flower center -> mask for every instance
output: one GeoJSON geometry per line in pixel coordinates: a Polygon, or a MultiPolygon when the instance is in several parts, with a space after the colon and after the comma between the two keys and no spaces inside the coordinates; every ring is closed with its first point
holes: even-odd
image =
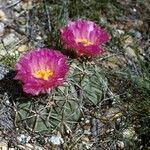
{"type": "Polygon", "coordinates": [[[51,70],[49,69],[43,69],[41,70],[35,71],[33,74],[34,77],[37,78],[41,78],[45,80],[49,80],[47,79],[55,73],[51,70]]]}
{"type": "Polygon", "coordinates": [[[76,41],[78,43],[83,43],[84,46],[88,46],[94,44],[92,42],[85,38],[77,38],[76,41]]]}

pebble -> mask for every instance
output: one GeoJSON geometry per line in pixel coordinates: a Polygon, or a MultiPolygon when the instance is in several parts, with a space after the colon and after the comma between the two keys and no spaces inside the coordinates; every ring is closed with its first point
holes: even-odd
{"type": "Polygon", "coordinates": [[[21,4],[19,3],[13,7],[15,11],[20,12],[22,8],[21,9],[21,4]]]}
{"type": "Polygon", "coordinates": [[[28,0],[24,2],[22,0],[22,9],[27,10],[29,10],[33,8],[32,0],[28,0]]]}
{"type": "Polygon", "coordinates": [[[34,146],[30,144],[26,144],[24,145],[18,145],[19,148],[23,150],[34,150],[34,146]]]}
{"type": "Polygon", "coordinates": [[[5,27],[4,24],[5,23],[0,22],[0,36],[2,36],[4,32],[5,27]]]}
{"type": "Polygon", "coordinates": [[[17,137],[18,142],[24,144],[29,142],[31,138],[32,137],[24,134],[22,134],[17,137]]]}
{"type": "Polygon", "coordinates": [[[123,137],[126,138],[130,139],[133,138],[133,137],[135,134],[134,128],[130,127],[130,128],[124,130],[123,133],[123,137]]]}
{"type": "Polygon", "coordinates": [[[117,31],[121,36],[121,34],[125,34],[125,31],[123,30],[118,29],[117,31]]]}
{"type": "Polygon", "coordinates": [[[8,142],[4,140],[0,141],[0,149],[3,150],[7,150],[8,148],[8,142]]]}
{"type": "Polygon", "coordinates": [[[136,37],[134,38],[141,39],[142,39],[142,35],[141,32],[138,31],[133,29],[130,29],[129,32],[130,33],[134,35],[136,37]]]}
{"type": "Polygon", "coordinates": [[[10,70],[3,65],[0,65],[0,79],[1,81],[4,77],[9,71],[10,70]]]}
{"type": "Polygon", "coordinates": [[[2,10],[0,10],[0,21],[7,21],[7,19],[4,11],[2,10]]]}
{"type": "Polygon", "coordinates": [[[10,148],[7,150],[15,150],[15,148],[10,148]]]}
{"type": "Polygon", "coordinates": [[[28,50],[28,46],[26,45],[22,45],[18,47],[18,51],[20,52],[24,52],[28,50]]]}
{"type": "Polygon", "coordinates": [[[11,44],[14,44],[18,39],[14,33],[11,33],[7,35],[3,40],[4,46],[7,46],[11,44]]]}
{"type": "Polygon", "coordinates": [[[137,56],[134,49],[128,46],[128,47],[125,48],[125,51],[126,55],[130,57],[135,59],[136,61],[137,57],[137,56]]]}
{"type": "Polygon", "coordinates": [[[123,141],[119,141],[118,139],[117,144],[117,148],[124,149],[125,145],[123,141]]]}
{"type": "Polygon", "coordinates": [[[43,148],[39,146],[35,145],[34,146],[34,150],[43,150],[43,148]]]}
{"type": "Polygon", "coordinates": [[[133,44],[133,40],[132,36],[128,35],[127,35],[125,36],[124,37],[124,43],[127,45],[132,45],[133,44]]]}
{"type": "Polygon", "coordinates": [[[48,140],[54,145],[60,145],[64,143],[64,141],[61,136],[62,135],[54,135],[48,140]]]}

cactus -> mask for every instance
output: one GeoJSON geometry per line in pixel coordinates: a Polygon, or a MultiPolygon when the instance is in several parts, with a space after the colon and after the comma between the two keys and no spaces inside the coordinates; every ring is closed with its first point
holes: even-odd
{"type": "MultiPolygon", "coordinates": [[[[33,131],[42,132],[50,132],[53,130],[58,130],[62,132],[67,131],[72,131],[72,130],[79,119],[80,119],[81,115],[82,108],[84,104],[95,105],[97,105],[101,100],[102,94],[104,90],[105,90],[101,74],[100,73],[100,69],[94,66],[87,65],[76,60],[70,62],[70,71],[68,75],[68,77],[64,85],[60,86],[57,88],[51,91],[50,95],[46,97],[46,102],[42,102],[37,101],[38,97],[33,100],[21,103],[22,102],[17,102],[17,109],[16,118],[17,124],[22,123],[22,125],[24,125],[29,129],[33,131]]],[[[45,97],[43,97],[43,101],[45,101],[45,97]]]]}

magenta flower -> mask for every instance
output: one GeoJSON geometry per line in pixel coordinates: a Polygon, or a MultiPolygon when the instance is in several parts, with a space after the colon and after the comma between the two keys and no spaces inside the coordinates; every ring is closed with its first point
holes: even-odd
{"type": "Polygon", "coordinates": [[[62,84],[64,80],[64,78],[69,69],[68,65],[67,64],[67,58],[62,54],[58,51],[52,50],[45,48],[40,48],[42,49],[33,50],[23,56],[16,65],[17,74],[14,79],[19,80],[21,80],[23,84],[23,91],[27,93],[29,93],[33,95],[37,95],[41,93],[45,93],[57,86],[62,84]]]}
{"type": "Polygon", "coordinates": [[[74,49],[77,55],[80,56],[84,55],[87,56],[94,56],[98,55],[102,53],[101,45],[107,42],[109,38],[108,33],[98,25],[91,21],[81,20],[76,20],[78,21],[70,22],[64,27],[60,29],[61,35],[61,37],[67,49],[74,49]]]}

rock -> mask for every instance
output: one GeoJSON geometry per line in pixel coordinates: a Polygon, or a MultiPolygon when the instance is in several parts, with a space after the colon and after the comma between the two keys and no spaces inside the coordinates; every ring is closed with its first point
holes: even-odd
{"type": "Polygon", "coordinates": [[[54,145],[60,145],[64,143],[64,141],[59,133],[58,135],[54,135],[48,140],[54,145]]]}
{"type": "Polygon", "coordinates": [[[7,150],[8,148],[8,142],[4,140],[0,141],[0,149],[3,150],[7,150]]]}
{"type": "Polygon", "coordinates": [[[87,148],[85,149],[91,149],[93,145],[93,143],[82,141],[83,145],[87,148]]]}
{"type": "Polygon", "coordinates": [[[27,10],[34,8],[33,7],[32,0],[25,0],[27,1],[22,1],[22,9],[27,10]]]}
{"type": "Polygon", "coordinates": [[[24,150],[35,150],[33,145],[32,145],[28,143],[25,145],[26,149],[24,150]]]}
{"type": "Polygon", "coordinates": [[[130,57],[135,59],[136,61],[137,57],[137,56],[134,49],[130,47],[126,47],[128,48],[125,48],[125,54],[130,57]]]}
{"type": "Polygon", "coordinates": [[[109,22],[107,22],[107,18],[103,17],[100,17],[100,23],[104,25],[105,25],[109,22]]]}
{"type": "Polygon", "coordinates": [[[34,150],[44,150],[42,147],[35,145],[34,146],[34,150]]]}
{"type": "Polygon", "coordinates": [[[15,11],[20,12],[22,8],[21,9],[21,4],[19,3],[13,7],[15,11]]]}
{"type": "Polygon", "coordinates": [[[124,43],[127,45],[132,45],[133,44],[133,40],[132,36],[128,35],[124,36],[123,40],[124,38],[124,43]]]}
{"type": "Polygon", "coordinates": [[[135,37],[138,39],[142,39],[142,34],[138,31],[135,32],[135,37]]]}
{"type": "Polygon", "coordinates": [[[32,137],[24,134],[20,134],[17,138],[18,142],[24,144],[29,142],[31,138],[32,137]]]}
{"type": "Polygon", "coordinates": [[[134,38],[141,39],[142,39],[142,35],[141,32],[138,31],[133,29],[130,29],[129,32],[130,33],[134,35],[136,37],[134,38]]]}
{"type": "Polygon", "coordinates": [[[123,30],[118,29],[117,31],[120,35],[125,33],[125,31],[123,30]]]}
{"type": "Polygon", "coordinates": [[[9,71],[9,69],[3,65],[0,65],[0,79],[1,81],[4,77],[9,71]]]}
{"type": "Polygon", "coordinates": [[[35,150],[33,145],[29,144],[24,144],[26,145],[18,145],[18,147],[22,150],[35,150]]]}
{"type": "Polygon", "coordinates": [[[5,23],[0,22],[0,36],[2,36],[4,32],[5,27],[4,24],[5,23]]]}
{"type": "Polygon", "coordinates": [[[125,145],[123,141],[119,141],[119,139],[116,144],[117,149],[120,148],[120,149],[124,149],[125,145]]]}
{"type": "Polygon", "coordinates": [[[14,148],[10,148],[7,150],[17,150],[14,148]]]}
{"type": "Polygon", "coordinates": [[[24,52],[28,50],[28,46],[26,45],[22,45],[18,47],[18,51],[20,52],[24,52]]]}
{"type": "Polygon", "coordinates": [[[2,10],[0,10],[0,21],[7,21],[7,19],[4,11],[2,10]]]}
{"type": "Polygon", "coordinates": [[[14,33],[11,33],[7,35],[3,40],[4,46],[6,46],[14,44],[18,39],[14,33]]]}
{"type": "Polygon", "coordinates": [[[134,135],[135,137],[135,131],[133,127],[129,127],[129,128],[123,130],[123,137],[125,138],[132,139],[133,137],[134,135]]]}

